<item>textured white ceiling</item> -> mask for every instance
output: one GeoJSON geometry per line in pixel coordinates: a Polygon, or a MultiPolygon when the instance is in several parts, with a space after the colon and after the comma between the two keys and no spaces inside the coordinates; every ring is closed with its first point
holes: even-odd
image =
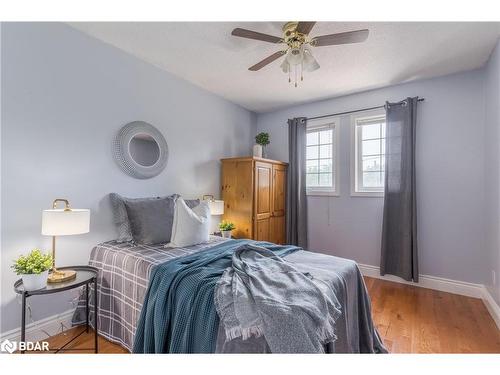
{"type": "Polygon", "coordinates": [[[92,23],[69,23],[73,27],[136,56],[244,107],[255,112],[265,112],[293,104],[317,100],[419,79],[433,77],[481,67],[487,60],[500,34],[500,23],[403,23],[319,22],[309,35],[313,36],[366,28],[370,29],[370,34],[366,42],[358,44],[313,48],[313,53],[321,66],[319,70],[305,74],[304,81],[296,88],[289,84],[287,77],[279,68],[281,58],[256,73],[247,68],[280,49],[279,45],[230,36],[233,27],[241,27],[281,37],[281,22],[228,23],[224,22],[106,23],[92,23]]]}

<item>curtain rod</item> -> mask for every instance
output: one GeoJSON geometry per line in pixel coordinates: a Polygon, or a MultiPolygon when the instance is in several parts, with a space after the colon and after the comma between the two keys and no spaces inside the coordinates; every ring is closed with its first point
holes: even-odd
{"type": "MultiPolygon", "coordinates": [[[[384,108],[385,106],[386,105],[382,105],[380,106],[366,108],[354,110],[343,112],[336,113],[319,116],[311,117],[307,118],[307,120],[321,119],[322,118],[330,117],[348,114],[353,113],[366,111],[371,110],[384,108]]],[[[424,101],[424,98],[420,98],[419,97],[418,102],[420,102],[424,101]]]]}

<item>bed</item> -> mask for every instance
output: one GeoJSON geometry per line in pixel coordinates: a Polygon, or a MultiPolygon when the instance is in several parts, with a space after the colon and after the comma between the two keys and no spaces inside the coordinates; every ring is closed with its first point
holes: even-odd
{"type": "MultiPolygon", "coordinates": [[[[201,244],[182,248],[165,248],[163,244],[151,245],[136,245],[131,242],[119,243],[115,241],[109,241],[98,245],[92,250],[89,264],[99,269],[98,290],[99,313],[98,328],[100,334],[111,342],[118,343],[132,353],[134,346],[134,341],[152,270],[157,266],[199,253],[211,250],[230,240],[211,235],[209,241],[201,244]]],[[[302,250],[298,250],[287,256],[286,260],[291,263],[300,271],[311,275],[328,283],[334,291],[341,305],[341,314],[336,323],[336,340],[325,348],[326,353],[383,353],[387,352],[372,322],[370,302],[362,276],[355,262],[350,260],[302,250]]],[[[226,340],[223,329],[219,329],[213,338],[214,342],[213,352],[224,353],[267,353],[269,349],[263,336],[258,338],[226,340]]],[[[78,305],[73,318],[73,324],[81,323],[84,319],[85,304],[82,299],[78,305]]],[[[183,352],[198,352],[187,349],[183,352]]],[[[94,324],[93,316],[90,323],[94,324]]]]}

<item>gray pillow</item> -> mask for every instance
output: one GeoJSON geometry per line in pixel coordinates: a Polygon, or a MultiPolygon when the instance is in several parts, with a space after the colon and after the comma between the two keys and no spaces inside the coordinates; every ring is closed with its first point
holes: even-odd
{"type": "Polygon", "coordinates": [[[136,200],[125,199],[124,201],[130,226],[132,232],[133,240],[138,243],[147,245],[170,242],[172,229],[176,197],[171,196],[154,199],[136,200]]]}
{"type": "MultiPolygon", "coordinates": [[[[163,198],[170,198],[176,200],[180,195],[176,194],[166,197],[133,198],[125,198],[116,193],[111,193],[110,198],[113,214],[118,236],[116,240],[118,242],[129,242],[134,240],[131,226],[126,206],[124,201],[133,202],[155,201],[163,198]]],[[[193,208],[199,204],[199,199],[185,201],[189,208],[193,208]]],[[[172,225],[166,230],[170,241],[170,239],[172,225]]],[[[173,222],[173,208],[172,211],[166,214],[171,216],[173,222]]],[[[135,237],[136,242],[140,241],[135,237]]]]}
{"type": "Polygon", "coordinates": [[[130,226],[126,209],[124,203],[124,198],[118,194],[114,193],[109,194],[114,220],[117,230],[117,234],[118,236],[116,240],[118,242],[128,242],[133,240],[132,234],[130,226]]]}

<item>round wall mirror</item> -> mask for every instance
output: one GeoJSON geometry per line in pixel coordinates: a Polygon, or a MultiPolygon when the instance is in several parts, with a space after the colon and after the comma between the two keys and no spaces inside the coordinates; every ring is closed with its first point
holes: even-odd
{"type": "Polygon", "coordinates": [[[133,177],[143,179],[154,177],[160,173],[166,166],[168,159],[168,147],[165,139],[161,133],[153,126],[143,121],[135,121],[126,125],[120,130],[115,139],[113,146],[114,157],[118,164],[125,172],[133,177]]]}
{"type": "Polygon", "coordinates": [[[148,167],[153,166],[159,159],[160,154],[160,150],[158,144],[153,137],[148,134],[142,133],[136,135],[130,140],[129,147],[129,152],[133,160],[140,165],[148,167]]]}

